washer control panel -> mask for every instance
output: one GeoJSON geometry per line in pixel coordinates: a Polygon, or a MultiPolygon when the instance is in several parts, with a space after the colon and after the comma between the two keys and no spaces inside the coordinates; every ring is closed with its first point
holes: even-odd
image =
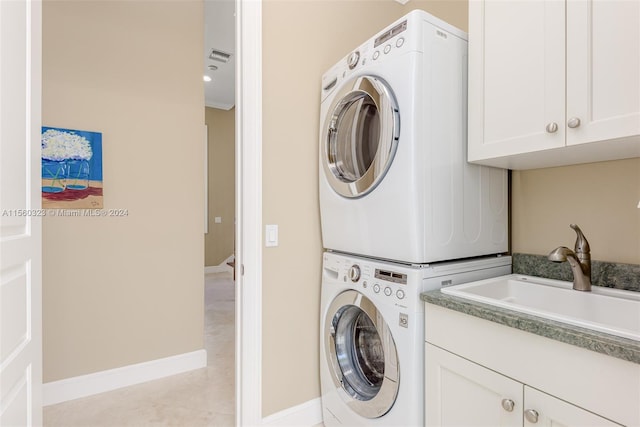
{"type": "Polygon", "coordinates": [[[345,283],[352,283],[366,292],[370,292],[389,301],[401,306],[406,306],[409,302],[405,300],[407,296],[407,283],[408,279],[407,274],[396,271],[378,268],[368,264],[351,261],[342,266],[341,281],[345,283]]]}

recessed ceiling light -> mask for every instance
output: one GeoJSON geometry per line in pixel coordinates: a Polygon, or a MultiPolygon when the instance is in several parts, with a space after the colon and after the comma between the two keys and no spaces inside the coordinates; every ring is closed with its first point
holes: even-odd
{"type": "Polygon", "coordinates": [[[212,80],[213,79],[209,76],[205,75],[204,74],[203,79],[206,82],[211,82],[212,80]]]}

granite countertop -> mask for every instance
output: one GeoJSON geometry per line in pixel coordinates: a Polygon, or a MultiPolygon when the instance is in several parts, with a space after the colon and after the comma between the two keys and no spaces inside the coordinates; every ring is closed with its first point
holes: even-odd
{"type": "Polygon", "coordinates": [[[548,338],[635,363],[640,365],[640,342],[555,321],[462,298],[445,294],[438,290],[421,293],[421,299],[425,302],[494,322],[548,338]]]}

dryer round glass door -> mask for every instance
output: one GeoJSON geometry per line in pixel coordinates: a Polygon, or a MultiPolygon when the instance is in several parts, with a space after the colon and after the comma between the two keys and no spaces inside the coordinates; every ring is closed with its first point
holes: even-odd
{"type": "Polygon", "coordinates": [[[372,76],[360,76],[347,81],[336,95],[335,100],[329,109],[322,131],[321,153],[325,175],[331,186],[338,194],[350,198],[361,197],[372,191],[384,177],[390,166],[396,151],[399,137],[400,123],[398,105],[388,84],[380,78],[372,76]]]}
{"type": "Polygon", "coordinates": [[[371,300],[356,291],[350,290],[338,295],[330,305],[325,324],[326,356],[332,371],[332,378],[343,399],[352,410],[365,418],[377,418],[387,413],[395,403],[399,385],[399,368],[396,347],[389,328],[371,300]]]}

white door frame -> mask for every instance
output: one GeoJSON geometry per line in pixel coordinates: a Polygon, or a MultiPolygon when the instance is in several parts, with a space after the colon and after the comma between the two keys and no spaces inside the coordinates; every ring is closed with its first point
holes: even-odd
{"type": "Polygon", "coordinates": [[[236,6],[236,212],[237,224],[235,233],[236,251],[236,426],[256,426],[262,424],[262,238],[262,5],[261,0],[236,0],[236,6]]]}
{"type": "Polygon", "coordinates": [[[2,176],[0,187],[2,216],[0,220],[0,317],[3,324],[0,339],[0,425],[38,426],[42,424],[42,249],[41,245],[43,212],[41,208],[41,107],[42,5],[40,0],[32,0],[8,2],[0,0],[0,128],[0,140],[2,155],[2,176]]]}

